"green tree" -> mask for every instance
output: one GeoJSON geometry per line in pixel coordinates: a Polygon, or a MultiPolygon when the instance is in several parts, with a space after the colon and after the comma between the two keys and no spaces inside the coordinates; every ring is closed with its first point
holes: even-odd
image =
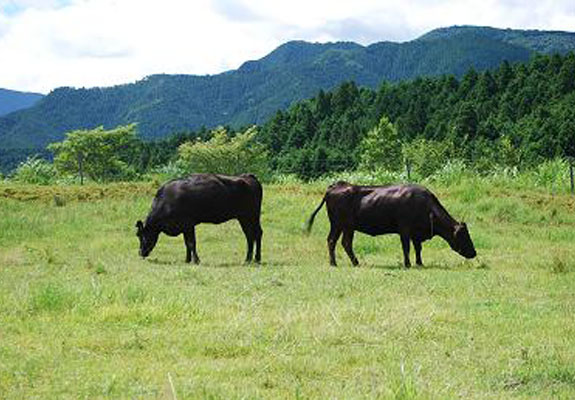
{"type": "Polygon", "coordinates": [[[111,130],[104,130],[102,126],[91,130],[78,130],[67,133],[64,141],[50,144],[47,148],[54,153],[54,165],[59,172],[66,174],[78,174],[82,182],[85,176],[96,181],[127,179],[134,179],[135,172],[126,162],[136,143],[136,124],[124,125],[111,130]]]}
{"type": "Polygon", "coordinates": [[[402,147],[397,130],[387,117],[383,116],[380,120],[377,126],[370,130],[363,139],[360,144],[360,167],[366,169],[383,168],[387,170],[394,171],[398,170],[402,168],[402,147]]]}
{"type": "Polygon", "coordinates": [[[476,90],[478,95],[478,99],[482,101],[486,101],[492,99],[495,94],[496,94],[497,90],[497,84],[490,71],[487,71],[482,74],[479,77],[476,90]]]}
{"type": "Polygon", "coordinates": [[[317,96],[316,105],[316,112],[319,118],[325,118],[331,114],[331,93],[326,94],[321,88],[317,96]]]}
{"type": "Polygon", "coordinates": [[[313,138],[316,128],[312,110],[310,109],[310,105],[306,102],[295,105],[293,110],[295,123],[292,125],[287,142],[287,146],[289,147],[302,148],[307,142],[313,138]]]}
{"type": "Polygon", "coordinates": [[[468,102],[464,102],[460,107],[453,128],[453,132],[454,138],[452,139],[460,140],[464,142],[471,139],[475,138],[477,132],[478,124],[478,120],[477,115],[475,109],[472,104],[468,102]]]}
{"type": "Polygon", "coordinates": [[[268,153],[264,146],[254,141],[256,133],[256,127],[250,127],[244,132],[231,136],[225,128],[219,127],[212,132],[212,137],[206,141],[199,139],[181,144],[178,149],[178,163],[185,171],[192,172],[218,173],[236,175],[243,173],[253,173],[264,179],[269,172],[268,153]]]}
{"type": "Polygon", "coordinates": [[[575,53],[570,53],[565,59],[559,73],[558,79],[559,89],[562,94],[565,94],[575,90],[575,53]]]}
{"type": "Polygon", "coordinates": [[[508,61],[504,60],[501,64],[499,68],[496,73],[496,81],[497,85],[501,88],[506,88],[509,83],[513,78],[513,71],[508,61]]]}
{"type": "Polygon", "coordinates": [[[471,94],[477,82],[478,78],[478,74],[476,70],[472,67],[466,72],[461,81],[459,89],[461,97],[465,98],[471,94]]]}

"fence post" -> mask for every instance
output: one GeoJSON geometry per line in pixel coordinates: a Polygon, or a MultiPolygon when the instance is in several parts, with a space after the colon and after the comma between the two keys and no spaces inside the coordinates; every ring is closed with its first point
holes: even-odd
{"type": "Polygon", "coordinates": [[[408,158],[406,158],[405,161],[406,171],[407,177],[407,181],[410,182],[411,180],[411,166],[408,158]]]}

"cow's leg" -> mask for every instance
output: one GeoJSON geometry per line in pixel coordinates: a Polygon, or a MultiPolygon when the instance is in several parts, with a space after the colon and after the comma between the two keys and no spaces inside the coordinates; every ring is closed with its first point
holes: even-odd
{"type": "Polygon", "coordinates": [[[253,251],[255,238],[253,222],[249,220],[240,219],[240,224],[246,238],[247,246],[246,263],[251,263],[253,256],[253,251]]]}
{"type": "Polygon", "coordinates": [[[338,240],[342,232],[342,230],[332,225],[327,239],[328,244],[328,248],[330,263],[331,266],[337,266],[336,261],[335,252],[335,248],[338,240]]]}
{"type": "Polygon", "coordinates": [[[422,242],[418,240],[412,240],[413,245],[415,250],[416,258],[416,265],[421,266],[423,265],[421,256],[422,246],[422,242]]]}
{"type": "Polygon", "coordinates": [[[186,246],[186,262],[188,263],[193,260],[194,264],[199,264],[200,262],[199,258],[196,251],[196,245],[195,226],[193,226],[184,233],[184,238],[186,246]]]}
{"type": "Polygon", "coordinates": [[[259,220],[257,223],[255,227],[255,243],[256,247],[255,258],[255,262],[259,264],[261,261],[261,241],[263,233],[259,220]]]}
{"type": "Polygon", "coordinates": [[[409,260],[410,244],[410,238],[408,234],[402,233],[400,235],[402,246],[404,258],[404,264],[406,268],[410,268],[411,267],[410,258],[409,260]]]}
{"type": "Polygon", "coordinates": [[[357,266],[359,263],[353,251],[353,241],[354,231],[355,230],[352,229],[348,230],[344,230],[343,232],[342,245],[343,246],[351,261],[354,266],[357,266]]]}

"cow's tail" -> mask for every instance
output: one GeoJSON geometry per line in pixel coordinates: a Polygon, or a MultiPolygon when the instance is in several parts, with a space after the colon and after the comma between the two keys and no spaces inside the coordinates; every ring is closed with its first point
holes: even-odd
{"type": "Polygon", "coordinates": [[[307,221],[305,227],[305,233],[308,234],[311,232],[312,226],[316,215],[320,210],[326,201],[327,195],[328,194],[326,194],[319,205],[311,215],[309,219],[307,221]]]}

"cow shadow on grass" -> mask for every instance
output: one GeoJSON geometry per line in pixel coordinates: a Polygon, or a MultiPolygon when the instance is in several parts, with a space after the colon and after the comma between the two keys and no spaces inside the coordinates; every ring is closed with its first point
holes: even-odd
{"type": "MultiPolygon", "coordinates": [[[[220,268],[235,268],[233,267],[256,269],[274,267],[283,267],[289,264],[279,261],[263,261],[258,264],[254,262],[250,263],[242,262],[208,262],[204,265],[207,267],[220,268]]],[[[201,267],[205,264],[201,264],[199,266],[201,267]]]]}
{"type": "Polygon", "coordinates": [[[166,259],[150,258],[145,261],[154,265],[165,266],[187,266],[191,268],[249,268],[256,269],[270,267],[283,267],[290,264],[278,261],[264,261],[259,264],[255,263],[246,263],[242,261],[238,262],[237,261],[223,262],[202,261],[200,264],[186,263],[183,261],[166,259]]]}
{"type": "Polygon", "coordinates": [[[408,269],[403,266],[404,265],[399,263],[393,264],[373,264],[366,266],[367,268],[394,270],[414,270],[418,271],[431,270],[438,270],[458,272],[477,270],[490,270],[490,265],[484,261],[474,260],[464,260],[459,262],[439,262],[427,263],[422,266],[413,265],[408,269]]]}
{"type": "Polygon", "coordinates": [[[187,263],[182,260],[159,259],[151,258],[146,260],[148,263],[160,266],[187,267],[192,268],[229,268],[250,266],[253,264],[247,264],[240,262],[211,262],[209,261],[205,262],[203,261],[199,264],[187,263]]]}
{"type": "Polygon", "coordinates": [[[151,264],[158,265],[173,266],[179,264],[179,262],[175,260],[165,259],[151,258],[147,258],[149,259],[145,259],[144,261],[151,264]]]}
{"type": "MultiPolygon", "coordinates": [[[[352,267],[351,264],[343,263],[339,263],[336,268],[348,268],[369,269],[393,271],[414,271],[437,270],[452,271],[456,272],[483,269],[490,269],[482,263],[475,263],[467,261],[457,263],[452,263],[440,262],[428,263],[421,266],[413,265],[409,268],[405,268],[402,263],[362,263],[357,267],[352,267]]],[[[149,258],[144,261],[154,265],[174,267],[175,266],[187,266],[191,268],[222,268],[226,269],[237,268],[256,269],[286,267],[293,266],[293,263],[274,260],[275,261],[263,261],[259,264],[234,261],[226,261],[222,262],[212,261],[203,261],[198,265],[191,263],[186,263],[182,260],[153,258],[149,258]]]]}
{"type": "MultiPolygon", "coordinates": [[[[413,265],[409,268],[405,268],[402,263],[386,264],[382,264],[374,263],[376,264],[363,265],[363,268],[372,269],[392,270],[399,271],[403,270],[408,271],[413,271],[436,270],[454,271],[458,270],[458,264],[438,263],[428,263],[421,266],[413,265]]],[[[362,267],[361,263],[359,267],[362,267]]]]}

